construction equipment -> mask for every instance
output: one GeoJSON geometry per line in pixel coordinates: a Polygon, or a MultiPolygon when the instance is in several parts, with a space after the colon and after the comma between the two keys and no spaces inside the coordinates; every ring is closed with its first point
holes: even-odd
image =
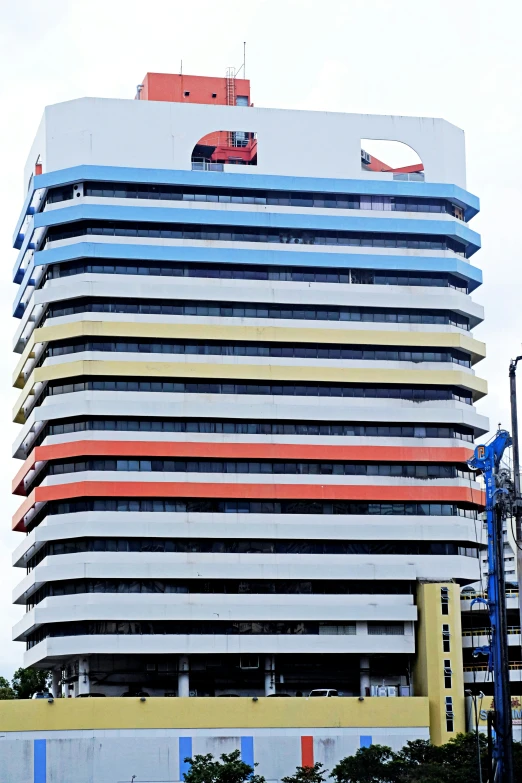
{"type": "MultiPolygon", "coordinates": [[[[518,579],[521,580],[522,570],[522,502],[520,482],[520,457],[518,431],[517,397],[516,380],[516,371],[518,362],[522,360],[522,356],[518,356],[510,361],[509,368],[510,390],[511,424],[513,447],[513,473],[514,483],[513,514],[515,525],[515,535],[518,579]]],[[[522,590],[519,589],[519,608],[520,616],[522,619],[522,590]]]]}
{"type": "Polygon", "coordinates": [[[493,776],[490,783],[514,783],[512,748],[512,723],[509,673],[503,542],[503,520],[510,514],[513,495],[513,484],[508,471],[501,468],[501,462],[504,452],[513,443],[510,434],[505,430],[500,429],[489,443],[477,446],[473,457],[468,463],[471,468],[482,472],[485,484],[488,549],[488,579],[487,598],[475,598],[471,603],[484,603],[488,606],[491,629],[490,646],[475,649],[474,655],[488,654],[488,665],[494,679],[494,724],[495,732],[492,751],[492,764],[493,776]]]}

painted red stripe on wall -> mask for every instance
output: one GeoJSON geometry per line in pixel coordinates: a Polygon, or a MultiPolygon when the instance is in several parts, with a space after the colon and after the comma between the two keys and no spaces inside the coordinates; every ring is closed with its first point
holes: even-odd
{"type": "Polygon", "coordinates": [[[177,482],[143,482],[83,481],[37,487],[21,505],[13,517],[13,529],[25,532],[24,517],[35,504],[81,497],[148,497],[163,498],[175,497],[287,500],[353,500],[383,502],[443,502],[450,503],[461,502],[484,506],[484,493],[469,487],[455,486],[407,486],[267,484],[211,483],[177,482]]]}
{"type": "Polygon", "coordinates": [[[366,462],[374,461],[427,463],[432,462],[464,463],[472,456],[472,449],[463,448],[382,446],[355,446],[300,444],[226,443],[188,442],[79,440],[72,442],[35,447],[13,480],[13,494],[23,494],[23,480],[37,462],[83,456],[199,457],[204,458],[310,460],[326,461],[335,460],[366,462]]]}
{"type": "Polygon", "coordinates": [[[314,757],[313,736],[301,736],[301,765],[304,767],[314,767],[314,757]]]}

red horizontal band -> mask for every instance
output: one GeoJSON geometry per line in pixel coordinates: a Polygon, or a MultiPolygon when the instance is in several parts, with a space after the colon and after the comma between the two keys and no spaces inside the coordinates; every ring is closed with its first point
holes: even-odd
{"type": "Polygon", "coordinates": [[[193,498],[295,500],[346,500],[380,502],[418,502],[467,503],[484,506],[484,493],[471,487],[443,486],[329,485],[283,484],[198,483],[190,482],[125,482],[103,481],[81,481],[35,488],[13,516],[13,529],[25,532],[24,517],[36,503],[84,497],[174,498],[181,497],[193,498]]]}
{"type": "Polygon", "coordinates": [[[35,447],[16,475],[12,490],[14,494],[24,494],[23,482],[29,471],[39,462],[85,456],[146,457],[191,457],[229,459],[268,459],[299,460],[373,462],[405,462],[424,463],[437,462],[457,464],[466,462],[472,455],[472,449],[463,447],[379,446],[367,445],[355,446],[310,444],[238,443],[219,443],[195,442],[78,440],[70,442],[35,447]]]}

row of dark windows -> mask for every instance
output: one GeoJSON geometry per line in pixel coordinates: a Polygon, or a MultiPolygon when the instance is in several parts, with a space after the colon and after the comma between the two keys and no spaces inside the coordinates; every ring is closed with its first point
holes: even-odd
{"type": "MultiPolygon", "coordinates": [[[[103,579],[89,580],[79,579],[47,583],[30,596],[27,603],[29,609],[48,597],[90,593],[111,593],[116,594],[139,593],[174,594],[224,594],[237,595],[250,594],[273,595],[346,595],[361,594],[366,595],[415,594],[414,584],[397,580],[393,582],[370,580],[366,582],[342,580],[252,580],[182,580],[128,579],[103,579]]],[[[38,562],[51,553],[47,552],[38,562]]],[[[149,551],[143,549],[129,551],[149,551]]],[[[107,551],[97,549],[88,551],[107,551]]]]}
{"type": "Polygon", "coordinates": [[[46,475],[59,475],[77,472],[96,471],[191,473],[303,475],[383,476],[422,479],[438,479],[471,478],[472,474],[467,466],[458,466],[446,464],[419,464],[336,462],[240,460],[195,459],[191,460],[183,459],[111,458],[98,457],[81,460],[59,460],[48,463],[46,468],[38,473],[37,477],[40,482],[46,475]]]}
{"type": "Polygon", "coordinates": [[[39,445],[48,436],[87,431],[158,432],[182,433],[268,435],[341,436],[412,438],[454,438],[473,443],[474,434],[472,429],[460,425],[406,424],[348,423],[342,422],[212,420],[182,419],[166,419],[148,418],[144,419],[120,417],[112,419],[104,418],[86,418],[66,419],[46,424],[40,432],[34,445],[39,445]]]}
{"type": "MultiPolygon", "coordinates": [[[[269,635],[318,635],[331,633],[330,629],[335,626],[337,634],[354,635],[356,631],[355,623],[304,621],[283,621],[233,622],[225,620],[207,621],[106,621],[58,623],[42,626],[27,637],[27,650],[49,637],[61,637],[91,635],[269,635]]],[[[404,623],[383,623],[368,622],[368,635],[382,635],[386,633],[393,635],[404,635],[404,623]]]]}
{"type": "Polygon", "coordinates": [[[362,594],[366,595],[393,594],[415,594],[410,582],[379,582],[376,586],[371,579],[365,583],[342,580],[217,580],[95,579],[75,579],[47,583],[30,596],[27,602],[28,610],[48,597],[90,593],[131,594],[225,594],[240,595],[244,594],[281,595],[341,595],[362,594]]]}
{"type": "Polygon", "coordinates": [[[82,297],[62,302],[49,304],[42,323],[48,318],[67,316],[86,312],[155,315],[222,317],[287,319],[327,321],[345,321],[391,323],[442,325],[450,325],[469,330],[469,319],[455,312],[446,310],[424,310],[413,308],[380,308],[307,305],[293,305],[199,301],[195,303],[182,300],[166,302],[143,299],[114,299],[110,300],[100,297],[82,297]]]}
{"type": "Polygon", "coordinates": [[[117,353],[173,354],[215,356],[234,356],[303,359],[354,360],[454,363],[466,367],[471,367],[470,355],[460,350],[450,348],[438,350],[428,347],[399,347],[395,348],[379,346],[365,347],[340,344],[307,344],[257,341],[213,342],[204,343],[196,340],[179,341],[166,338],[161,340],[142,338],[138,341],[128,338],[120,338],[113,340],[94,338],[87,340],[81,338],[50,343],[40,357],[39,364],[43,363],[46,358],[90,351],[117,353]]]}
{"type": "MultiPolygon", "coordinates": [[[[278,539],[274,540],[264,539],[251,540],[245,539],[212,539],[195,538],[191,539],[173,539],[165,540],[149,539],[147,549],[134,539],[127,541],[127,550],[117,550],[132,552],[142,551],[171,553],[262,554],[357,555],[458,555],[472,557],[477,557],[477,547],[467,547],[457,542],[437,541],[363,541],[313,540],[278,539]]],[[[114,551],[111,545],[104,550],[99,548],[86,549],[77,551],[114,551]]]]}
{"type": "Polygon", "coordinates": [[[231,499],[221,500],[210,498],[95,498],[66,501],[51,501],[45,505],[45,515],[52,515],[87,512],[139,512],[146,513],[167,512],[196,514],[200,513],[267,514],[346,515],[411,516],[456,516],[477,519],[477,511],[462,505],[446,503],[375,503],[360,501],[284,500],[279,501],[263,500],[243,500],[231,499]]]}
{"type": "MultiPolygon", "coordinates": [[[[461,214],[460,208],[448,200],[415,197],[306,192],[295,192],[255,189],[198,187],[190,186],[137,184],[110,182],[87,182],[83,183],[84,196],[102,198],[132,198],[136,199],[222,203],[257,205],[370,210],[385,211],[401,211],[428,213],[445,213],[457,216],[461,214]]],[[[62,186],[48,190],[45,205],[73,199],[79,190],[72,185],[62,186]]]]}
{"type": "MultiPolygon", "coordinates": [[[[164,553],[261,554],[338,555],[424,555],[478,557],[478,547],[465,546],[457,542],[400,541],[368,541],[308,540],[304,541],[279,539],[273,540],[226,539],[222,540],[204,539],[153,539],[123,538],[114,539],[96,538],[47,543],[28,563],[27,568],[32,569],[47,556],[63,555],[92,552],[127,553],[164,553]]],[[[140,592],[159,592],[152,587],[148,590],[144,589],[140,592]]],[[[177,588],[165,592],[188,592],[177,588]]],[[[121,592],[134,592],[129,588],[122,587],[121,592]]],[[[106,592],[119,592],[115,589],[106,592]]],[[[293,592],[289,589],[283,592],[293,592]]]]}
{"type": "Polygon", "coordinates": [[[294,268],[271,266],[216,264],[209,266],[176,262],[171,263],[137,260],[116,261],[112,263],[87,260],[78,260],[50,265],[40,284],[41,287],[46,281],[79,274],[112,274],[201,278],[322,283],[437,287],[449,287],[468,294],[468,286],[465,280],[447,273],[425,272],[388,272],[380,270],[352,269],[326,269],[294,268]]]}
{"type": "MultiPolygon", "coordinates": [[[[37,604],[45,597],[87,592],[211,594],[259,594],[360,595],[415,594],[415,583],[405,580],[295,579],[249,579],[245,580],[231,579],[170,579],[166,580],[148,579],[79,579],[50,582],[31,595],[31,602],[37,604]]],[[[85,552],[167,552],[168,541],[163,539],[75,539],[63,541],[48,542],[28,561],[27,566],[30,571],[47,557],[65,554],[75,554],[85,552]]]]}
{"type": "Polygon", "coordinates": [[[141,238],[239,242],[253,242],[295,244],[327,246],[345,246],[429,250],[450,250],[458,254],[466,256],[467,248],[465,244],[452,238],[433,235],[402,234],[391,232],[331,231],[316,229],[305,230],[270,227],[219,226],[213,225],[115,221],[94,221],[86,220],[72,223],[51,226],[47,229],[45,243],[73,238],[80,236],[107,236],[141,238]]]}
{"type": "Polygon", "coordinates": [[[325,515],[428,516],[457,516],[477,520],[477,510],[460,504],[440,503],[413,503],[409,502],[377,503],[358,501],[285,500],[278,501],[200,498],[83,498],[67,501],[51,501],[43,505],[30,520],[27,524],[28,531],[37,526],[46,516],[88,512],[127,512],[150,513],[217,514],[216,513],[284,515],[288,514],[325,515]]]}
{"type": "Polygon", "coordinates": [[[122,379],[92,378],[80,379],[74,382],[50,381],[39,398],[39,402],[48,395],[58,395],[76,392],[93,391],[146,392],[213,394],[327,397],[334,398],[403,399],[417,402],[451,400],[472,404],[472,393],[458,387],[441,386],[424,388],[389,386],[322,384],[287,383],[283,382],[275,384],[251,382],[232,383],[227,381],[199,381],[179,379],[174,381],[133,378],[122,379]]]}

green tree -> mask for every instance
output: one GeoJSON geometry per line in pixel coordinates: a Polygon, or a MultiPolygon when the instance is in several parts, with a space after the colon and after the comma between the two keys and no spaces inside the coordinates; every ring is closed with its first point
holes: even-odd
{"type": "Polygon", "coordinates": [[[336,783],[400,783],[401,765],[397,755],[387,746],[375,744],[368,747],[358,749],[355,755],[342,759],[332,770],[331,777],[336,779],[336,783]]]}
{"type": "Polygon", "coordinates": [[[15,698],[15,694],[11,686],[6,678],[0,677],[0,700],[10,700],[15,698]]]}
{"type": "Polygon", "coordinates": [[[328,770],[325,770],[320,762],[316,762],[312,767],[306,766],[305,767],[299,766],[296,768],[296,772],[291,776],[281,778],[282,783],[324,783],[328,770]]]}
{"type": "MultiPolygon", "coordinates": [[[[359,749],[355,755],[345,758],[333,769],[331,777],[335,778],[336,783],[478,783],[479,779],[477,745],[476,733],[458,735],[443,746],[435,746],[424,740],[417,740],[407,743],[398,753],[394,753],[389,747],[377,745],[359,749]]],[[[487,741],[484,735],[480,733],[479,738],[483,780],[486,780],[487,756],[487,741]]],[[[517,751],[522,765],[522,744],[517,751]]]]}
{"type": "MultiPolygon", "coordinates": [[[[480,779],[478,765],[477,735],[473,732],[465,734],[461,733],[444,745],[440,746],[439,750],[441,755],[441,765],[446,772],[451,773],[451,783],[478,783],[480,779]]],[[[487,737],[479,731],[479,738],[480,754],[483,780],[487,780],[487,737]]]]}
{"type": "Polygon", "coordinates": [[[433,745],[427,740],[415,740],[408,742],[397,755],[397,765],[399,773],[398,780],[402,783],[451,783],[450,772],[442,767],[442,756],[440,747],[433,745]]]}
{"type": "Polygon", "coordinates": [[[189,771],[184,774],[185,783],[248,783],[266,783],[264,777],[254,774],[256,764],[252,766],[240,760],[240,750],[235,750],[228,754],[222,754],[219,761],[210,754],[198,755],[184,759],[191,765],[189,771]]]}
{"type": "Polygon", "coordinates": [[[31,698],[34,692],[49,689],[50,685],[51,676],[49,671],[30,668],[19,668],[14,672],[12,683],[12,689],[14,692],[14,698],[21,699],[31,698]]]}

